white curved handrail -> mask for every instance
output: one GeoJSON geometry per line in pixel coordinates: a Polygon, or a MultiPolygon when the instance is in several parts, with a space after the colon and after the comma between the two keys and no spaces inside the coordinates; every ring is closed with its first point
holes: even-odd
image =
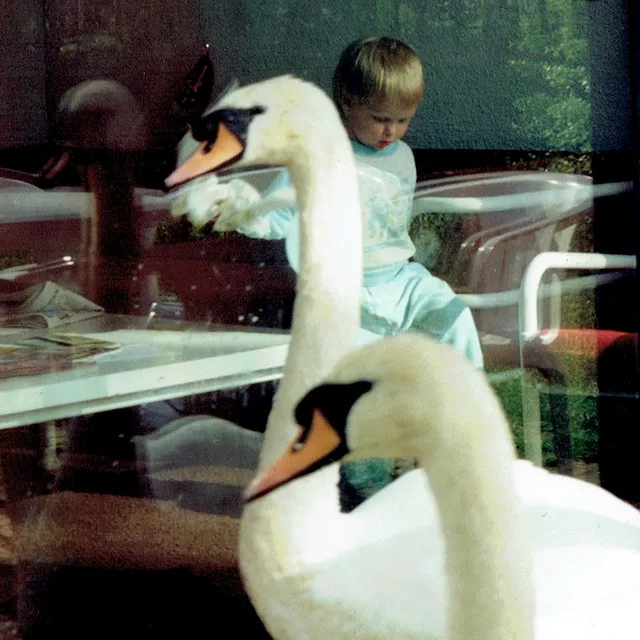
{"type": "Polygon", "coordinates": [[[636,257],[632,255],[566,252],[543,252],[534,257],[525,271],[520,290],[520,301],[519,310],[521,339],[527,341],[539,333],[538,318],[538,292],[542,278],[549,269],[591,270],[618,269],[635,269],[637,264],[636,257]]]}

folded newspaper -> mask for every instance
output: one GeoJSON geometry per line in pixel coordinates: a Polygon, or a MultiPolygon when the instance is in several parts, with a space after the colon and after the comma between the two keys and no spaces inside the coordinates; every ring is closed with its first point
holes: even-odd
{"type": "Polygon", "coordinates": [[[55,328],[59,326],[88,319],[103,314],[104,309],[79,295],[52,282],[47,281],[18,291],[0,294],[0,327],[25,328],[55,328]]]}

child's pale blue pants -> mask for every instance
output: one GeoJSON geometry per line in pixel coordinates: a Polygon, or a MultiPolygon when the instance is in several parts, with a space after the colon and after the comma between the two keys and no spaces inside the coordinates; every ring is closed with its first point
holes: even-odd
{"type": "Polygon", "coordinates": [[[447,283],[431,274],[424,266],[416,262],[406,262],[365,271],[361,324],[364,329],[380,335],[390,336],[402,331],[412,329],[426,332],[441,342],[448,343],[467,356],[476,367],[483,368],[483,359],[478,335],[470,309],[460,301],[447,283]]]}

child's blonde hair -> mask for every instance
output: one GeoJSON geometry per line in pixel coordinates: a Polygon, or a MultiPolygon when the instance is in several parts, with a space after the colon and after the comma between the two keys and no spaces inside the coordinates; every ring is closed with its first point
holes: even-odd
{"type": "Polygon", "coordinates": [[[423,71],[421,63],[414,50],[402,41],[387,36],[366,38],[352,42],[343,50],[333,76],[333,98],[340,109],[343,104],[356,107],[376,101],[393,102],[405,107],[417,106],[421,101],[424,88],[423,71]]]}

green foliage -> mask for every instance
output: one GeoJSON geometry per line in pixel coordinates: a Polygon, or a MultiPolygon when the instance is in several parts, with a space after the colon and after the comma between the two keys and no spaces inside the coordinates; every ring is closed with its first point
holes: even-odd
{"type": "MultiPolygon", "coordinates": [[[[586,356],[564,356],[561,363],[564,373],[566,386],[551,388],[532,370],[527,372],[529,383],[534,385],[537,381],[540,394],[540,411],[542,435],[543,461],[544,466],[554,467],[557,462],[554,441],[553,421],[569,421],[571,437],[571,455],[573,460],[588,463],[597,461],[599,425],[597,399],[598,394],[597,379],[597,363],[595,358],[586,356]],[[551,393],[566,394],[568,402],[566,416],[552,416],[550,410],[551,393]]],[[[511,426],[519,456],[524,456],[523,413],[521,379],[517,374],[494,385],[494,389],[500,399],[511,426]]],[[[597,323],[594,311],[593,291],[563,296],[562,317],[562,326],[566,328],[577,327],[595,327],[597,323]]]]}
{"type": "MultiPolygon", "coordinates": [[[[548,390],[545,384],[541,382],[539,386],[543,466],[553,467],[557,464],[552,417],[550,411],[550,393],[566,393],[568,400],[568,413],[563,416],[554,415],[554,420],[569,421],[571,438],[571,460],[588,463],[596,461],[598,457],[598,424],[597,391],[595,387],[584,379],[579,383],[579,378],[584,378],[584,374],[575,370],[568,374],[567,389],[548,390]]],[[[520,457],[524,457],[523,411],[521,381],[519,376],[514,376],[493,386],[502,404],[511,428],[517,452],[520,457]]],[[[535,372],[529,371],[527,375],[535,377],[535,372]]]]}
{"type": "Polygon", "coordinates": [[[519,76],[521,90],[515,101],[515,116],[514,127],[537,148],[565,149],[581,152],[590,151],[589,133],[590,129],[590,85],[587,67],[588,55],[587,38],[581,33],[579,15],[572,0],[549,0],[532,11],[521,10],[520,25],[520,37],[514,48],[515,53],[510,63],[519,76]]]}
{"type": "Polygon", "coordinates": [[[451,284],[458,251],[462,242],[468,233],[463,227],[463,216],[455,216],[448,213],[431,213],[417,216],[412,221],[409,232],[416,248],[415,260],[421,263],[435,275],[445,278],[451,284]]]}
{"type": "Polygon", "coordinates": [[[586,99],[574,96],[569,96],[563,99],[548,93],[538,92],[515,100],[516,121],[515,125],[525,137],[536,142],[535,146],[542,148],[573,149],[584,151],[590,149],[589,132],[590,104],[586,99]]]}
{"type": "Polygon", "coordinates": [[[175,219],[165,219],[160,221],[156,227],[155,244],[168,244],[193,241],[205,238],[213,235],[213,223],[210,222],[200,227],[194,226],[185,215],[175,219]]]}

